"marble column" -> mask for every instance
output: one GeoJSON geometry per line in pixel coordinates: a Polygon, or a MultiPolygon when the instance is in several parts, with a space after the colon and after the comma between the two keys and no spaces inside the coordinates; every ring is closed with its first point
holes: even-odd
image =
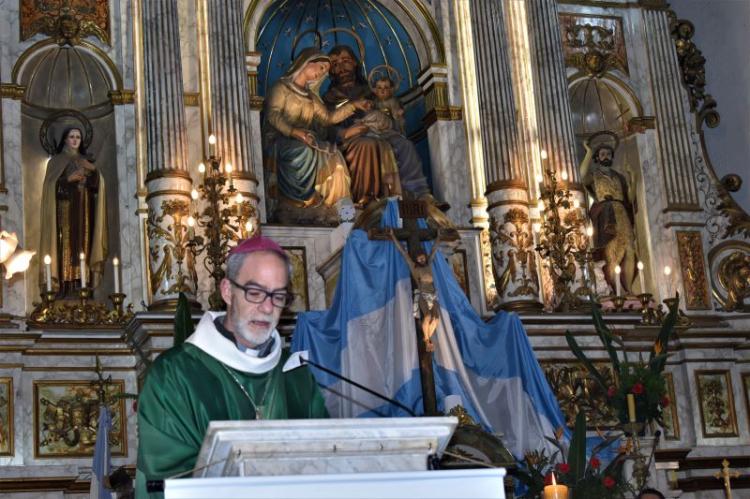
{"type": "Polygon", "coordinates": [[[231,163],[233,170],[232,175],[235,187],[257,208],[259,197],[258,181],[254,171],[255,166],[262,170],[262,166],[252,164],[260,159],[253,155],[251,108],[246,58],[242,25],[242,0],[206,0],[207,62],[204,66],[208,72],[210,91],[209,129],[217,138],[216,151],[223,164],[231,163]]]}
{"type": "Polygon", "coordinates": [[[506,309],[539,308],[534,246],[529,217],[528,183],[518,155],[522,152],[519,142],[512,74],[508,51],[508,41],[503,19],[505,14],[502,3],[492,0],[476,0],[470,3],[477,76],[483,159],[492,249],[492,258],[499,306],[506,309]]]}
{"type": "Polygon", "coordinates": [[[549,166],[557,172],[558,180],[565,171],[575,190],[580,190],[575,148],[575,144],[564,59],[562,49],[562,39],[559,24],[557,0],[529,0],[526,4],[526,12],[528,23],[530,52],[533,74],[539,146],[549,154],[549,166]]]}
{"type": "Polygon", "coordinates": [[[656,121],[658,163],[663,176],[667,201],[666,211],[694,211],[701,210],[695,177],[693,173],[690,132],[693,126],[687,119],[690,110],[686,92],[682,84],[682,77],[673,40],[671,36],[670,23],[668,11],[644,9],[643,13],[645,30],[644,39],[648,45],[648,60],[652,83],[656,121]]]}
{"type": "Polygon", "coordinates": [[[149,246],[149,273],[150,309],[154,310],[174,308],[179,293],[184,292],[191,300],[195,300],[196,282],[194,262],[186,249],[186,220],[192,181],[187,169],[185,113],[178,14],[178,0],[149,0],[142,3],[143,46],[143,66],[145,86],[145,117],[147,144],[147,174],[146,179],[148,212],[147,231],[149,246]]]}

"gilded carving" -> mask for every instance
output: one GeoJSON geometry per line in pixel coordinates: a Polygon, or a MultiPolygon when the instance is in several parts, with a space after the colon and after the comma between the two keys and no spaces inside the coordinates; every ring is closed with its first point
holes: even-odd
{"type": "MultiPolygon", "coordinates": [[[[97,392],[97,387],[86,381],[41,381],[34,381],[34,425],[35,457],[83,457],[92,455],[96,441],[100,401],[97,392]]],[[[120,398],[108,398],[107,402],[112,418],[112,428],[108,435],[112,454],[116,456],[127,456],[127,440],[124,422],[124,400],[120,398]]],[[[115,380],[107,386],[108,396],[124,392],[124,380],[115,380]]]]}
{"type": "MultiPolygon", "coordinates": [[[[582,364],[576,363],[565,364],[555,363],[544,363],[543,367],[545,375],[556,396],[568,425],[573,425],[577,414],[583,409],[586,413],[589,426],[613,426],[617,424],[617,416],[609,403],[607,395],[590,375],[588,371],[582,364]]],[[[605,372],[609,380],[613,379],[611,369],[600,369],[600,372],[605,372]]]]}
{"type": "Polygon", "coordinates": [[[734,311],[744,308],[744,300],[750,296],[750,254],[739,250],[735,250],[722,260],[718,266],[718,279],[720,284],[726,291],[726,299],[724,300],[723,307],[725,311],[734,311]]]}
{"type": "Polygon", "coordinates": [[[711,308],[704,258],[701,234],[699,231],[677,231],[676,233],[685,294],[685,297],[687,309],[707,309],[711,308]]]}
{"type": "Polygon", "coordinates": [[[496,287],[499,295],[504,295],[510,283],[517,286],[507,294],[512,297],[523,296],[535,296],[539,294],[535,284],[537,280],[534,253],[534,242],[530,230],[528,213],[518,208],[512,208],[506,212],[502,222],[498,221],[491,226],[492,244],[492,252],[496,270],[504,268],[502,274],[496,277],[496,287]],[[507,265],[505,260],[507,255],[507,265]]]}
{"type": "Polygon", "coordinates": [[[489,229],[485,229],[480,232],[480,244],[484,284],[485,300],[488,307],[492,307],[496,304],[498,297],[493,271],[492,254],[492,247],[489,229]]]}
{"type": "Polygon", "coordinates": [[[197,281],[197,273],[195,267],[195,259],[189,236],[189,229],[183,222],[189,215],[189,205],[185,200],[162,200],[161,207],[162,214],[158,215],[150,210],[147,223],[149,240],[163,240],[163,245],[155,244],[150,245],[150,263],[151,267],[150,278],[151,293],[155,294],[161,288],[164,294],[175,294],[182,292],[194,294],[197,281]],[[166,217],[171,217],[172,223],[164,223],[166,217]],[[156,269],[152,268],[160,259],[161,262],[156,269]]]}
{"type": "Polygon", "coordinates": [[[715,109],[717,104],[713,97],[705,91],[706,83],[705,65],[706,59],[692,40],[695,30],[694,26],[690,21],[673,19],[672,26],[672,32],[683,80],[688,92],[692,111],[697,113],[699,127],[704,123],[711,128],[718,126],[720,119],[720,115],[715,109]]]}
{"type": "Polygon", "coordinates": [[[577,15],[578,14],[560,14],[561,31],[563,38],[563,47],[566,65],[577,68],[591,76],[599,76],[611,69],[617,69],[628,74],[628,68],[627,57],[623,34],[622,20],[618,17],[577,15]]]}
{"type": "Polygon", "coordinates": [[[109,2],[105,0],[20,0],[20,19],[21,41],[26,40],[39,33],[52,37],[61,45],[75,45],[80,43],[82,39],[88,36],[95,36],[106,44],[110,44],[110,23],[109,2]]]}

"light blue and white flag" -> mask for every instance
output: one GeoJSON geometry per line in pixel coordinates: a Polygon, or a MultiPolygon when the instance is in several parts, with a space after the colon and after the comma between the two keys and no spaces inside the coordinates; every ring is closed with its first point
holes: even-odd
{"type": "MultiPolygon", "coordinates": [[[[488,431],[502,433],[506,446],[520,460],[526,450],[551,448],[544,436],[553,436],[555,429],[565,427],[565,420],[535,356],[517,314],[501,312],[486,324],[475,312],[456,280],[445,258],[438,252],[432,265],[440,312],[440,324],[432,339],[436,347],[433,363],[439,411],[443,410],[446,396],[458,396],[470,415],[488,431]]],[[[331,309],[299,314],[292,344],[292,351],[308,350],[310,359],[401,402],[418,414],[423,413],[415,325],[412,313],[412,288],[407,264],[390,241],[371,241],[363,230],[353,230],[343,250],[341,272],[331,309]]],[[[319,384],[323,387],[329,412],[334,417],[408,416],[404,411],[318,370],[311,368],[319,384]]],[[[397,202],[389,201],[380,226],[396,227],[398,218],[397,202]]],[[[425,251],[429,254],[432,245],[425,242],[425,251]]]]}
{"type": "Polygon", "coordinates": [[[110,452],[108,438],[112,423],[109,411],[106,405],[102,404],[99,410],[99,416],[97,434],[93,460],[90,493],[90,498],[95,499],[111,499],[111,495],[110,490],[104,487],[104,479],[109,475],[111,466],[110,459],[110,452]]]}

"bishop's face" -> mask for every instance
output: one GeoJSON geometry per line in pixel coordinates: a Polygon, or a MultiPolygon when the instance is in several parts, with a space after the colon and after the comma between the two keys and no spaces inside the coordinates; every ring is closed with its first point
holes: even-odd
{"type": "MultiPolygon", "coordinates": [[[[283,309],[273,305],[271,297],[267,296],[259,303],[252,303],[247,300],[243,289],[224,279],[221,284],[221,291],[222,297],[227,304],[227,313],[224,325],[234,334],[238,341],[246,346],[254,348],[268,340],[278,323],[283,309]]],[[[281,257],[274,252],[259,251],[247,255],[234,279],[236,283],[244,287],[253,287],[270,293],[286,291],[289,277],[287,265],[281,257]]]]}

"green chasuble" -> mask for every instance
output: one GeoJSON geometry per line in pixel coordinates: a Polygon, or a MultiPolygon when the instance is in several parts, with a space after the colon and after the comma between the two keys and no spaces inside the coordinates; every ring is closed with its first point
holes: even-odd
{"type": "Polygon", "coordinates": [[[139,440],[136,488],[136,498],[161,498],[162,493],[146,493],[145,480],[163,479],[193,469],[209,423],[213,421],[256,419],[256,409],[249,398],[258,403],[264,419],[328,418],[323,398],[310,371],[305,367],[283,373],[282,368],[290,353],[284,350],[276,367],[263,374],[254,374],[237,370],[224,364],[191,343],[185,343],[162,354],[150,368],[138,401],[138,426],[139,440]],[[242,384],[247,394],[237,384],[242,384]]]}

